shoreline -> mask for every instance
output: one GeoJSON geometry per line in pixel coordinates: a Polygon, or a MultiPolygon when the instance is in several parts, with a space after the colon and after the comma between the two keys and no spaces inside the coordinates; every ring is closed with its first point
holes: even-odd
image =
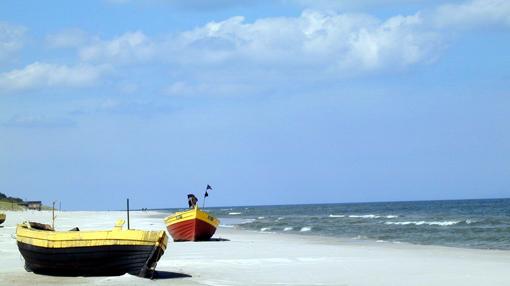
{"type": "MultiPolygon", "coordinates": [[[[333,237],[279,233],[267,233],[235,228],[219,228],[214,237],[228,239],[224,241],[192,242],[169,242],[167,250],[156,267],[160,277],[149,282],[158,285],[351,285],[463,285],[510,285],[510,279],[507,274],[510,264],[510,251],[461,248],[401,243],[384,243],[366,240],[346,240],[333,237]]],[[[0,229],[0,257],[3,266],[0,270],[0,285],[26,286],[35,284],[40,285],[147,285],[148,280],[129,275],[113,277],[57,277],[33,274],[25,271],[14,239],[15,225],[25,219],[49,222],[51,211],[29,212],[7,212],[7,219],[0,229]]],[[[83,230],[100,229],[110,229],[118,218],[125,218],[124,212],[107,211],[103,212],[57,212],[56,227],[60,230],[76,226],[83,230]]],[[[132,227],[138,229],[163,229],[164,222],[152,212],[135,212],[131,216],[132,227]]]]}
{"type": "Polygon", "coordinates": [[[403,247],[407,246],[411,248],[416,247],[445,249],[446,250],[450,249],[457,250],[469,250],[487,252],[505,252],[510,254],[510,249],[482,248],[455,246],[431,244],[422,244],[400,241],[393,241],[379,240],[367,238],[356,238],[342,237],[314,234],[303,234],[280,232],[259,231],[234,227],[235,228],[223,228],[226,229],[233,229],[237,232],[244,232],[247,234],[264,234],[273,235],[292,238],[297,240],[301,239],[306,241],[307,240],[318,242],[322,242],[326,244],[338,245],[341,244],[351,245],[382,246],[388,246],[403,247]]]}
{"type": "MultiPolygon", "coordinates": [[[[333,244],[372,245],[422,247],[428,247],[448,249],[471,250],[485,251],[504,252],[510,253],[510,249],[483,248],[443,245],[437,244],[423,244],[401,241],[394,241],[380,240],[363,237],[364,238],[342,237],[330,235],[306,233],[301,234],[292,232],[264,231],[260,231],[239,227],[240,224],[226,226],[220,226],[214,236],[216,238],[219,230],[223,233],[238,232],[247,235],[259,234],[266,235],[273,235],[307,241],[308,240],[333,244]]],[[[59,214],[75,214],[73,215],[88,214],[115,215],[116,219],[122,219],[126,220],[125,211],[111,210],[105,211],[55,211],[56,217],[56,229],[61,231],[70,228],[75,227],[68,223],[67,217],[64,224],[59,223],[59,214]]],[[[9,213],[23,213],[27,214],[27,218],[34,217],[46,219],[46,221],[33,220],[33,221],[51,224],[51,210],[43,210],[39,211],[33,210],[19,210],[17,211],[1,211],[9,217],[9,213]]],[[[164,221],[162,219],[171,213],[165,214],[158,210],[147,211],[138,210],[129,212],[138,218],[158,220],[164,221]]],[[[99,228],[75,225],[84,230],[107,229],[111,228],[108,223],[102,224],[89,224],[90,225],[95,225],[99,228]]],[[[157,223],[152,223],[141,228],[136,229],[155,230],[159,230],[166,229],[163,223],[161,224],[163,228],[157,228],[153,227],[157,223]]],[[[111,220],[112,227],[116,220],[111,220]]],[[[5,222],[1,227],[5,227],[5,222]]]]}
{"type": "MultiPolygon", "coordinates": [[[[297,240],[311,240],[317,242],[323,241],[324,243],[335,244],[346,244],[361,245],[359,244],[373,245],[423,247],[428,247],[450,249],[506,252],[510,253],[510,249],[483,248],[443,245],[437,244],[423,244],[401,241],[394,241],[380,240],[363,237],[362,238],[342,237],[332,235],[305,233],[301,234],[293,232],[271,231],[259,231],[238,226],[242,224],[229,225],[228,227],[220,225],[218,228],[222,233],[239,232],[248,235],[258,234],[267,235],[275,235],[285,237],[293,238],[297,240]]],[[[102,211],[56,211],[56,230],[65,230],[65,227],[72,228],[71,224],[66,223],[59,226],[59,214],[91,214],[114,215],[118,219],[122,219],[126,220],[125,211],[112,210],[102,211]]],[[[26,213],[30,217],[41,217],[47,221],[32,220],[35,221],[51,224],[51,210],[43,210],[39,211],[33,210],[18,210],[16,211],[1,211],[9,216],[9,213],[26,213]]],[[[135,215],[139,218],[159,220],[163,221],[163,218],[171,213],[165,214],[158,210],[149,210],[147,211],[137,210],[135,211],[130,211],[131,215],[135,215]]],[[[107,224],[92,224],[101,228],[86,227],[75,225],[84,230],[107,229],[112,228],[107,224]]],[[[161,229],[152,227],[154,223],[145,226],[145,230],[159,230],[166,229],[163,222],[161,229]]],[[[116,220],[111,220],[112,227],[116,220]]],[[[218,230],[214,236],[217,238],[218,230]]],[[[5,222],[1,227],[5,227],[5,222]]],[[[220,221],[223,217],[219,217],[220,221]]]]}

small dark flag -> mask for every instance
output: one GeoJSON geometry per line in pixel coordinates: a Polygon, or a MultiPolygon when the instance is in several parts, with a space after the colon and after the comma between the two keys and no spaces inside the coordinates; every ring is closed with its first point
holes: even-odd
{"type": "Polygon", "coordinates": [[[206,191],[204,195],[204,198],[209,196],[207,191],[210,190],[212,190],[212,187],[208,184],[206,188],[206,191]]]}

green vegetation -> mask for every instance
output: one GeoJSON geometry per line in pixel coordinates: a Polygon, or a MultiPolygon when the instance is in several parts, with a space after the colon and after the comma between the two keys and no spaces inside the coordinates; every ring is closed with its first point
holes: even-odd
{"type": "Polygon", "coordinates": [[[0,201],[12,202],[17,203],[22,203],[23,201],[23,199],[16,197],[12,197],[8,196],[3,193],[0,192],[0,201]]]}
{"type": "Polygon", "coordinates": [[[8,196],[3,193],[0,192],[0,209],[3,210],[22,210],[25,209],[17,204],[23,202],[23,199],[16,197],[12,197],[8,196]]]}
{"type": "Polygon", "coordinates": [[[24,210],[25,208],[21,206],[20,206],[15,202],[13,203],[12,201],[0,200],[0,210],[24,210]]]}
{"type": "MultiPolygon", "coordinates": [[[[0,210],[13,210],[18,211],[27,209],[24,207],[19,205],[19,204],[24,202],[24,200],[20,198],[16,197],[7,196],[6,194],[0,192],[0,210]]],[[[41,209],[42,210],[50,210],[53,208],[42,204],[41,209]]]]}

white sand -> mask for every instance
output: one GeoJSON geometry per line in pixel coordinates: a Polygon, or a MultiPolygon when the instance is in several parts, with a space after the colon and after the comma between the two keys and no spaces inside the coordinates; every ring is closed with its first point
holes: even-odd
{"type": "MultiPolygon", "coordinates": [[[[25,219],[50,222],[50,212],[7,212],[7,219],[0,231],[0,285],[270,285],[427,285],[492,285],[510,285],[510,251],[498,251],[463,249],[429,246],[340,240],[336,239],[280,234],[250,232],[226,228],[220,228],[215,236],[231,240],[225,241],[170,243],[157,268],[161,273],[161,279],[149,280],[127,275],[116,277],[54,277],[34,274],[24,271],[23,260],[17,249],[15,239],[15,225],[25,219]]],[[[110,229],[116,219],[125,217],[123,212],[58,212],[57,229],[67,229],[78,225],[82,230],[95,229],[110,229]]],[[[148,229],[164,229],[162,218],[156,218],[149,213],[134,212],[131,218],[131,228],[148,229]]]]}

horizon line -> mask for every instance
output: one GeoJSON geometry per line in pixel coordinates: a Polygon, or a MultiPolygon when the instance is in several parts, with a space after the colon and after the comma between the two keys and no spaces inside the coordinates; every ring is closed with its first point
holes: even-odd
{"type": "MultiPolygon", "coordinates": [[[[211,206],[207,208],[217,208],[240,207],[260,207],[283,206],[323,205],[350,204],[356,204],[379,203],[395,203],[418,202],[424,202],[447,201],[462,201],[485,200],[506,200],[510,199],[510,197],[498,197],[494,198],[477,198],[455,199],[434,199],[412,200],[404,200],[382,201],[366,201],[344,202],[324,202],[302,203],[271,204],[247,205],[233,205],[211,206]]],[[[142,209],[149,211],[153,211],[175,209],[185,209],[185,207],[156,207],[154,208],[138,208],[130,209],[130,211],[142,211],[142,209]]],[[[126,211],[126,209],[95,210],[77,209],[72,210],[61,210],[64,211],[126,211]]]]}

